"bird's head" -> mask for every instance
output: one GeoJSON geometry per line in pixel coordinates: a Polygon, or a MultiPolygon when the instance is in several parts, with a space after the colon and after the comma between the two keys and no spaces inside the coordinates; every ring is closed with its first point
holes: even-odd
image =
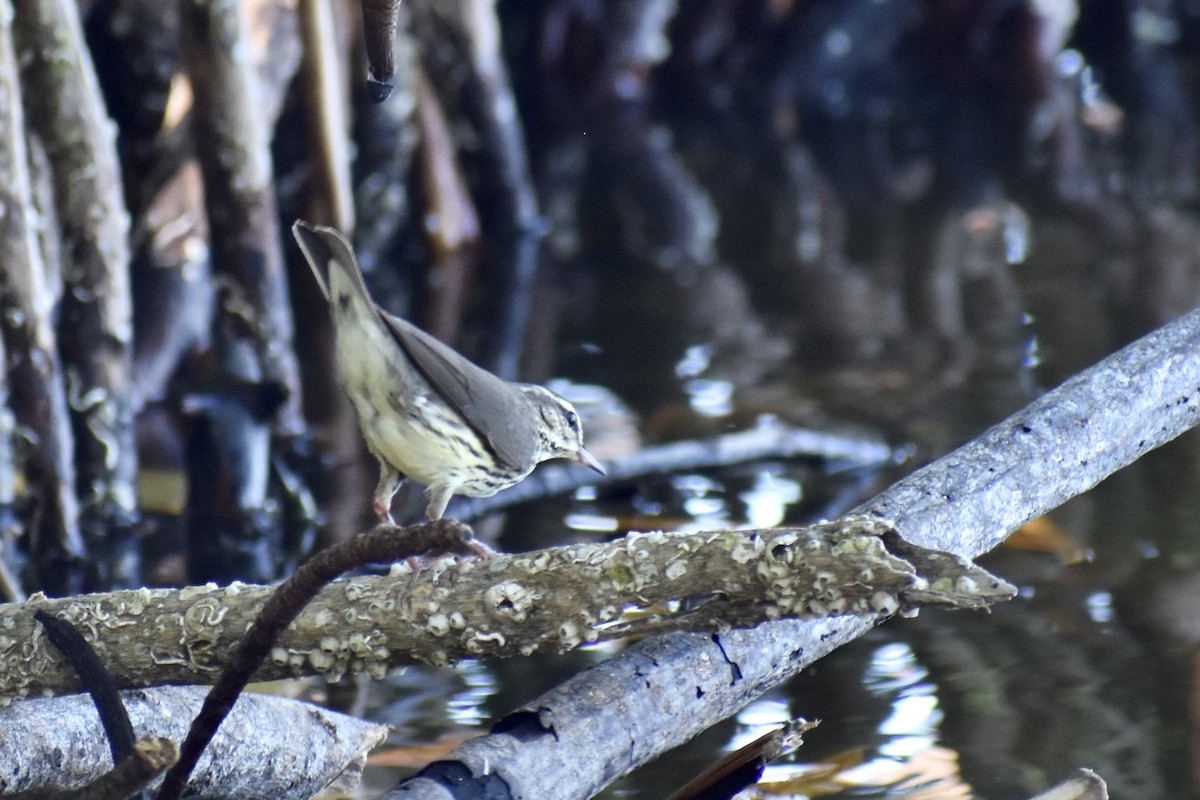
{"type": "Polygon", "coordinates": [[[570,402],[559,395],[541,386],[527,385],[521,387],[536,410],[540,424],[538,430],[540,454],[539,461],[555,458],[561,458],[585,465],[603,475],[605,470],[598,460],[584,447],[582,423],[577,412],[570,402]]]}

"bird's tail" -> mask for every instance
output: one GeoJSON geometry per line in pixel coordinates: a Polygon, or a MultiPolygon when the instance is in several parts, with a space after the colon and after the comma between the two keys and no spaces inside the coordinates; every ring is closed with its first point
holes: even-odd
{"type": "Polygon", "coordinates": [[[298,219],[293,226],[293,233],[307,260],[323,295],[332,302],[330,291],[332,285],[335,296],[348,289],[356,301],[365,302],[370,309],[374,307],[351,246],[344,236],[333,228],[313,225],[298,219]]]}

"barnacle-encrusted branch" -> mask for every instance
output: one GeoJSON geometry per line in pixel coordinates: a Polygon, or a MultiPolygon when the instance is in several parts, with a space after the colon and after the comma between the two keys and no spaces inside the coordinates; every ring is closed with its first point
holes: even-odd
{"type": "MultiPolygon", "coordinates": [[[[258,680],[317,673],[330,677],[363,670],[378,677],[391,667],[419,661],[441,664],[467,657],[525,655],[542,649],[565,650],[590,642],[669,629],[719,629],[751,626],[766,619],[854,614],[881,619],[925,603],[971,609],[1013,596],[1013,587],[964,560],[904,544],[888,524],[876,518],[859,516],[802,528],[698,533],[637,533],[612,542],[564,547],[466,562],[443,560],[427,567],[414,579],[406,564],[385,575],[342,579],[326,587],[283,635],[257,676],[258,680]]],[[[40,608],[70,621],[88,637],[120,687],[210,682],[273,588],[235,584],[228,587],[201,586],[175,590],[136,590],[0,606],[0,694],[9,698],[78,688],[74,674],[47,645],[32,616],[40,608]]]]}

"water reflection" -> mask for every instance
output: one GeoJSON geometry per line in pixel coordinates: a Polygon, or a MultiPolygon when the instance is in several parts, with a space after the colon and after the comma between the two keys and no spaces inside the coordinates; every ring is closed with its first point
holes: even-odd
{"type": "Polygon", "coordinates": [[[471,660],[458,665],[453,669],[464,685],[462,689],[449,698],[447,704],[447,716],[451,722],[466,727],[483,726],[488,720],[487,711],[490,699],[497,693],[497,686],[493,674],[479,662],[471,660]]]}
{"type": "Polygon", "coordinates": [[[784,521],[789,507],[801,500],[803,493],[800,482],[789,477],[780,469],[767,467],[758,472],[750,489],[742,492],[738,495],[744,504],[747,525],[751,528],[764,528],[779,525],[784,521]]]}
{"type": "MultiPolygon", "coordinates": [[[[928,671],[908,644],[901,641],[891,641],[875,647],[867,653],[861,674],[861,687],[879,701],[873,736],[863,743],[872,742],[856,762],[826,777],[826,784],[844,787],[846,797],[901,797],[944,798],[967,797],[970,793],[958,774],[956,753],[939,742],[943,713],[939,706],[938,693],[928,671]]],[[[809,763],[803,748],[794,755],[800,766],[811,772],[818,764],[809,763]]]]}

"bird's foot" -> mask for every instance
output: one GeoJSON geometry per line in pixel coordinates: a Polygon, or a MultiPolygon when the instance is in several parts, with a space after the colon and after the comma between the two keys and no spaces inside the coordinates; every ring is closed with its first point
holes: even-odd
{"type": "Polygon", "coordinates": [[[404,559],[415,575],[430,564],[447,557],[454,559],[469,557],[488,559],[495,557],[499,552],[476,538],[471,527],[452,519],[430,520],[423,525],[405,528],[388,521],[381,521],[375,530],[386,529],[395,531],[410,538],[415,552],[404,559]]]}
{"type": "Polygon", "coordinates": [[[372,503],[372,509],[376,516],[380,519],[381,525],[386,525],[392,527],[397,527],[388,505],[382,502],[379,498],[375,498],[372,503]]]}
{"type": "Polygon", "coordinates": [[[456,563],[471,557],[482,559],[490,559],[499,554],[496,550],[476,539],[470,527],[454,520],[430,521],[430,527],[435,527],[439,536],[429,543],[431,547],[420,554],[407,557],[406,562],[411,571],[407,584],[401,593],[399,600],[402,605],[412,593],[421,577],[437,561],[447,558],[456,563]]]}
{"type": "Polygon", "coordinates": [[[434,559],[444,556],[473,556],[481,558],[490,558],[496,555],[496,551],[476,538],[470,526],[452,519],[438,519],[428,521],[427,526],[431,533],[425,550],[421,555],[421,559],[434,559]]]}

